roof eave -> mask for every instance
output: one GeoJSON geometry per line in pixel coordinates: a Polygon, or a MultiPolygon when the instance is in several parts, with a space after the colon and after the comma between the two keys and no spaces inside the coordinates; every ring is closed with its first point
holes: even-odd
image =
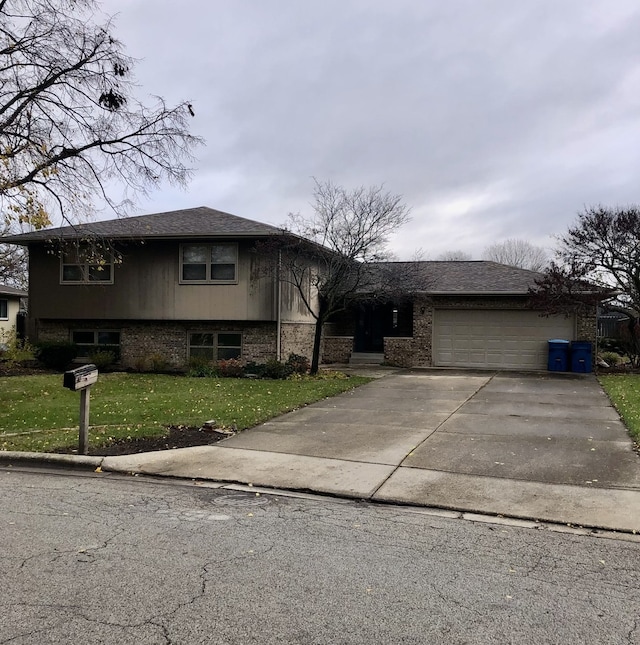
{"type": "Polygon", "coordinates": [[[32,244],[80,240],[94,238],[107,239],[111,241],[132,241],[151,240],[164,241],[213,238],[220,239],[252,239],[267,238],[285,234],[280,232],[246,232],[224,233],[182,233],[169,235],[165,234],[152,234],[104,235],[87,230],[84,235],[80,233],[75,235],[26,237],[19,236],[11,237],[0,237],[0,243],[4,243],[25,246],[32,244]]]}
{"type": "Polygon", "coordinates": [[[478,297],[487,296],[519,296],[523,297],[528,295],[528,292],[524,291],[489,291],[485,290],[481,291],[451,291],[453,290],[445,291],[437,291],[426,290],[414,292],[422,295],[437,296],[474,296],[478,297]]]}
{"type": "Polygon", "coordinates": [[[7,291],[3,289],[0,289],[0,296],[7,297],[21,298],[25,298],[28,297],[28,292],[24,291],[17,291],[19,292],[11,291],[7,291]]]}

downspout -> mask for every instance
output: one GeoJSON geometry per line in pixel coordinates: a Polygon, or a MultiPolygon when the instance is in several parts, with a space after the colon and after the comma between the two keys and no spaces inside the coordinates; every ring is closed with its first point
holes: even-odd
{"type": "Polygon", "coordinates": [[[282,305],[281,301],[282,297],[281,280],[281,249],[278,252],[278,259],[276,275],[276,283],[275,287],[276,291],[276,318],[277,328],[276,351],[276,357],[278,361],[281,361],[282,347],[281,332],[282,334],[281,313],[282,305]]]}

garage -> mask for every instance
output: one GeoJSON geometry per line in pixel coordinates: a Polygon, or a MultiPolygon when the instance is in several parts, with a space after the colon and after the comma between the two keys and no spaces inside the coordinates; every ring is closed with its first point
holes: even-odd
{"type": "Polygon", "coordinates": [[[532,370],[547,369],[548,340],[557,338],[571,340],[575,338],[575,318],[562,316],[542,317],[535,311],[513,310],[449,309],[435,309],[433,325],[433,362],[434,366],[532,370]]]}

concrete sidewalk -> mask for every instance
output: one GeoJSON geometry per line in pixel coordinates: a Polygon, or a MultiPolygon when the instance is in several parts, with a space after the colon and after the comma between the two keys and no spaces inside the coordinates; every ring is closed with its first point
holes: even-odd
{"type": "Polygon", "coordinates": [[[212,446],[102,459],[102,470],[213,480],[318,492],[361,499],[446,508],[616,530],[640,532],[640,457],[632,450],[632,444],[615,410],[593,376],[432,371],[412,371],[390,374],[356,390],[288,414],[212,446]]]}

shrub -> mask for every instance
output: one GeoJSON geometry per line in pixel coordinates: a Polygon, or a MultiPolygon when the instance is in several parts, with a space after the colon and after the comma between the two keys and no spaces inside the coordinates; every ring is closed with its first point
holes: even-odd
{"type": "Polygon", "coordinates": [[[264,364],[262,376],[265,378],[276,379],[276,380],[285,379],[292,374],[292,367],[275,359],[271,359],[264,364]]]}
{"type": "Polygon", "coordinates": [[[216,371],[219,376],[224,377],[238,378],[244,375],[244,365],[242,361],[238,359],[224,359],[222,360],[218,360],[216,364],[216,371]]]}
{"type": "Polygon", "coordinates": [[[151,371],[156,372],[161,372],[166,371],[169,367],[169,362],[165,356],[159,353],[152,353],[148,358],[148,363],[151,371]]]}
{"type": "Polygon", "coordinates": [[[9,363],[14,364],[33,359],[34,357],[34,350],[27,340],[18,338],[15,326],[6,331],[0,330],[0,359],[9,363]]]}
{"type": "Polygon", "coordinates": [[[209,360],[202,358],[192,357],[189,361],[187,376],[192,377],[214,377],[218,376],[217,367],[209,360]]]}
{"type": "Polygon", "coordinates": [[[604,361],[611,366],[616,366],[622,361],[622,357],[618,353],[610,351],[605,351],[600,354],[600,358],[604,361]]]}
{"type": "Polygon", "coordinates": [[[291,369],[291,373],[296,374],[305,374],[309,372],[310,368],[310,363],[307,357],[293,353],[291,353],[288,358],[285,364],[291,369]]]}
{"type": "Polygon", "coordinates": [[[44,341],[37,344],[35,350],[35,357],[48,368],[60,371],[64,371],[78,354],[78,349],[76,345],[70,342],[58,341],[44,341]]]}
{"type": "Polygon", "coordinates": [[[159,353],[154,353],[137,358],[134,363],[133,369],[138,372],[149,372],[153,373],[166,372],[170,369],[170,363],[165,356],[159,353]]]}
{"type": "Polygon", "coordinates": [[[598,346],[601,352],[612,352],[621,355],[625,353],[624,341],[619,338],[612,338],[606,337],[598,340],[598,346]]]}
{"type": "Polygon", "coordinates": [[[256,376],[261,378],[265,376],[264,375],[265,365],[256,363],[254,360],[245,364],[244,371],[244,375],[251,377],[256,376]]]}
{"type": "Polygon", "coordinates": [[[89,354],[89,362],[95,364],[99,371],[103,371],[111,367],[115,363],[116,359],[115,353],[107,350],[98,350],[89,354]]]}

